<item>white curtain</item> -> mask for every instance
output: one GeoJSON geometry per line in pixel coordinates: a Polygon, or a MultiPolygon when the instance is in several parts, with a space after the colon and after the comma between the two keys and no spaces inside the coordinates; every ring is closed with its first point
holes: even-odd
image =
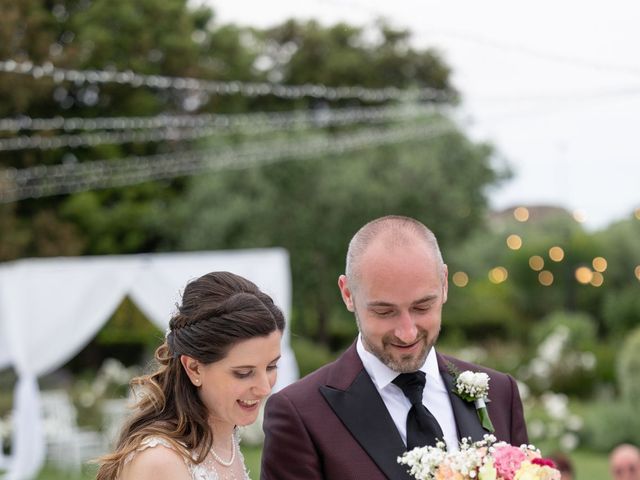
{"type": "Polygon", "coordinates": [[[37,377],[58,368],[82,349],[97,332],[121,301],[136,273],[137,263],[124,257],[105,258],[66,258],[16,262],[4,269],[2,289],[0,300],[3,330],[6,334],[12,364],[18,376],[18,380],[14,397],[14,409],[11,466],[7,479],[14,480],[30,478],[37,474],[45,456],[45,442],[40,417],[40,401],[37,377]]]}
{"type": "MultiPolygon", "coordinates": [[[[165,329],[186,282],[210,271],[225,270],[247,277],[272,296],[288,318],[290,306],[290,280],[288,254],[281,248],[243,251],[66,258],[23,260],[0,266],[0,368],[12,365],[18,376],[14,397],[14,432],[11,457],[8,461],[9,471],[4,477],[9,480],[33,479],[41,467],[45,456],[45,444],[40,415],[40,399],[37,378],[61,366],[74,356],[93,338],[127,294],[156,325],[165,329]]],[[[276,389],[293,382],[298,375],[295,359],[289,345],[288,328],[283,343],[283,356],[276,389]]],[[[0,458],[0,462],[7,464],[7,459],[0,458]]]]}

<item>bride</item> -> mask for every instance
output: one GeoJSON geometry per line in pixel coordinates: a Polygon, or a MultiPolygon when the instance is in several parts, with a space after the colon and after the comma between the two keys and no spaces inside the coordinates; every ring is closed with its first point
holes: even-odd
{"type": "Polygon", "coordinates": [[[178,311],[170,322],[165,342],[155,351],[159,367],[155,373],[133,379],[132,384],[138,400],[134,411],[124,426],[114,452],[99,459],[98,480],[249,480],[239,445],[238,427],[253,423],[256,419],[262,402],[270,392],[275,382],[284,317],[271,299],[248,280],[228,272],[213,272],[192,281],[186,286],[178,311]]]}

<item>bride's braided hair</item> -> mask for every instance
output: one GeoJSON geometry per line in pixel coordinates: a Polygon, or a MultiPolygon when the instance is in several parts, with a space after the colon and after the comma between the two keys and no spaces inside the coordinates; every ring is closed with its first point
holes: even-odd
{"type": "Polygon", "coordinates": [[[196,453],[196,462],[202,462],[214,441],[208,425],[208,413],[180,362],[180,355],[187,355],[205,364],[213,363],[224,358],[232,347],[240,341],[256,337],[268,336],[271,332],[284,330],[284,316],[269,296],[259,290],[255,284],[237,275],[227,272],[212,272],[188,283],[182,295],[182,301],[175,314],[170,320],[165,342],[157,348],[155,357],[159,367],[154,373],[133,379],[131,383],[138,400],[135,412],[123,428],[114,453],[101,458],[96,480],[116,480],[128,455],[137,449],[144,438],[154,435],[162,436],[172,443],[175,448],[191,460],[188,451],[196,453]]]}

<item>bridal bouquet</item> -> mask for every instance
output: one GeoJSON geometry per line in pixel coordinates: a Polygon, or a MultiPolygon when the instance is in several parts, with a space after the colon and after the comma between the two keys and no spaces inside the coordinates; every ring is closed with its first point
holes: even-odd
{"type": "Polygon", "coordinates": [[[496,438],[492,435],[485,435],[484,440],[472,443],[466,438],[460,444],[460,450],[456,452],[447,452],[444,442],[438,442],[435,447],[429,446],[413,449],[398,458],[398,462],[410,467],[409,473],[417,480],[560,480],[560,474],[551,460],[544,459],[536,448],[531,445],[524,445],[516,447],[503,442],[496,442],[496,438]]]}

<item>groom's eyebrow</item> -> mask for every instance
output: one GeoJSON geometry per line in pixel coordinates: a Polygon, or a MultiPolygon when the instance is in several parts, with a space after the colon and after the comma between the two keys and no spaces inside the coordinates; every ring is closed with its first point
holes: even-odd
{"type": "MultiPolygon", "coordinates": [[[[396,304],[389,302],[380,300],[382,301],[374,301],[367,303],[367,308],[380,307],[395,307],[396,304]]],[[[431,294],[412,302],[412,305],[416,305],[430,302],[438,298],[438,295],[434,294],[431,294]]]]}

